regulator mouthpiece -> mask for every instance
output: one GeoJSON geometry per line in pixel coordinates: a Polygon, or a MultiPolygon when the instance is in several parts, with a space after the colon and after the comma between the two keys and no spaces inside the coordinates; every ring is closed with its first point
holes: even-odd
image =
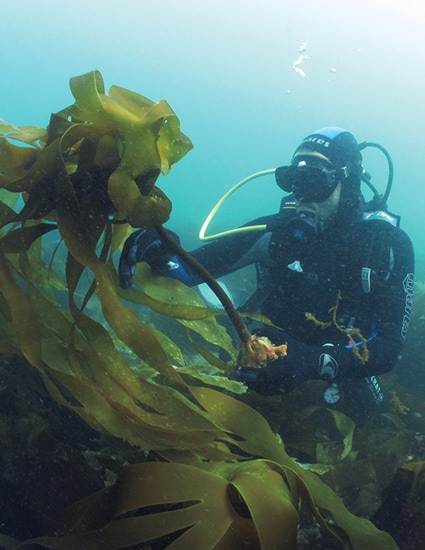
{"type": "Polygon", "coordinates": [[[294,241],[307,243],[316,239],[318,234],[318,220],[314,213],[308,212],[300,212],[298,215],[290,220],[287,225],[287,230],[289,235],[294,241]]]}

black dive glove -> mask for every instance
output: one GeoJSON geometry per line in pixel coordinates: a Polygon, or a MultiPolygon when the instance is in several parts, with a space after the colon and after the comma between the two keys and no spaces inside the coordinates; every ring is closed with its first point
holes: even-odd
{"type": "MultiPolygon", "coordinates": [[[[147,262],[153,271],[163,274],[168,270],[168,264],[173,257],[173,253],[167,245],[162,240],[158,232],[155,228],[137,230],[128,237],[125,243],[120,257],[118,273],[119,275],[120,286],[125,289],[132,285],[133,277],[137,263],[142,262],[147,262]]],[[[178,241],[178,236],[170,232],[173,237],[178,241]]]]}
{"type": "Polygon", "coordinates": [[[266,336],[275,345],[288,344],[287,356],[276,359],[267,366],[260,368],[239,368],[235,370],[235,377],[239,380],[245,382],[250,389],[264,395],[276,395],[289,392],[307,379],[322,379],[330,381],[335,377],[338,370],[338,364],[332,353],[335,348],[331,345],[320,346],[308,346],[274,328],[267,327],[255,331],[256,336],[266,336]]]}

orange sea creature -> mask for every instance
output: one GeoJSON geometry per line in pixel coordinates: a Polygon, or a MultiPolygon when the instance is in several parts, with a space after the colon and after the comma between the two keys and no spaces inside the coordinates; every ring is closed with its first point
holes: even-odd
{"type": "Polygon", "coordinates": [[[237,368],[243,368],[247,367],[252,368],[262,368],[279,357],[283,357],[287,355],[287,345],[283,344],[275,347],[268,338],[264,336],[260,336],[252,335],[248,341],[242,343],[237,360],[237,368]]]}

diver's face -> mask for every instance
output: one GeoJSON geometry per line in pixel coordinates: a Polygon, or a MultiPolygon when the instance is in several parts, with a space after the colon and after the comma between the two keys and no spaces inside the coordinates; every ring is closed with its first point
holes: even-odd
{"type": "Polygon", "coordinates": [[[333,218],[336,214],[339,208],[341,193],[341,183],[339,182],[331,195],[325,200],[321,202],[314,202],[300,201],[296,200],[296,207],[297,215],[306,212],[314,215],[314,216],[320,224],[324,224],[333,218]]]}
{"type": "MultiPolygon", "coordinates": [[[[307,213],[309,216],[313,216],[320,225],[323,226],[335,216],[339,207],[341,196],[341,182],[339,181],[331,194],[324,200],[320,201],[321,202],[308,199],[296,199],[296,208],[297,214],[307,213]]],[[[322,161],[325,165],[327,164],[330,170],[334,169],[332,163],[323,155],[319,153],[311,151],[302,150],[293,158],[293,164],[297,165],[297,161],[302,162],[308,165],[311,158],[311,165],[317,164],[317,161],[322,161]]]]}

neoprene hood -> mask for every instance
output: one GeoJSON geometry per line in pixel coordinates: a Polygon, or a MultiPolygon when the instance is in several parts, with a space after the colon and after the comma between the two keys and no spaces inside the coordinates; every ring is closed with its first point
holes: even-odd
{"type": "Polygon", "coordinates": [[[362,169],[362,158],[359,146],[353,135],[348,131],[338,127],[328,127],[320,129],[313,133],[307,136],[297,148],[294,154],[294,157],[300,149],[305,149],[315,151],[322,154],[328,158],[337,169],[347,167],[349,171],[348,179],[354,184],[356,183],[360,184],[362,169]]]}

